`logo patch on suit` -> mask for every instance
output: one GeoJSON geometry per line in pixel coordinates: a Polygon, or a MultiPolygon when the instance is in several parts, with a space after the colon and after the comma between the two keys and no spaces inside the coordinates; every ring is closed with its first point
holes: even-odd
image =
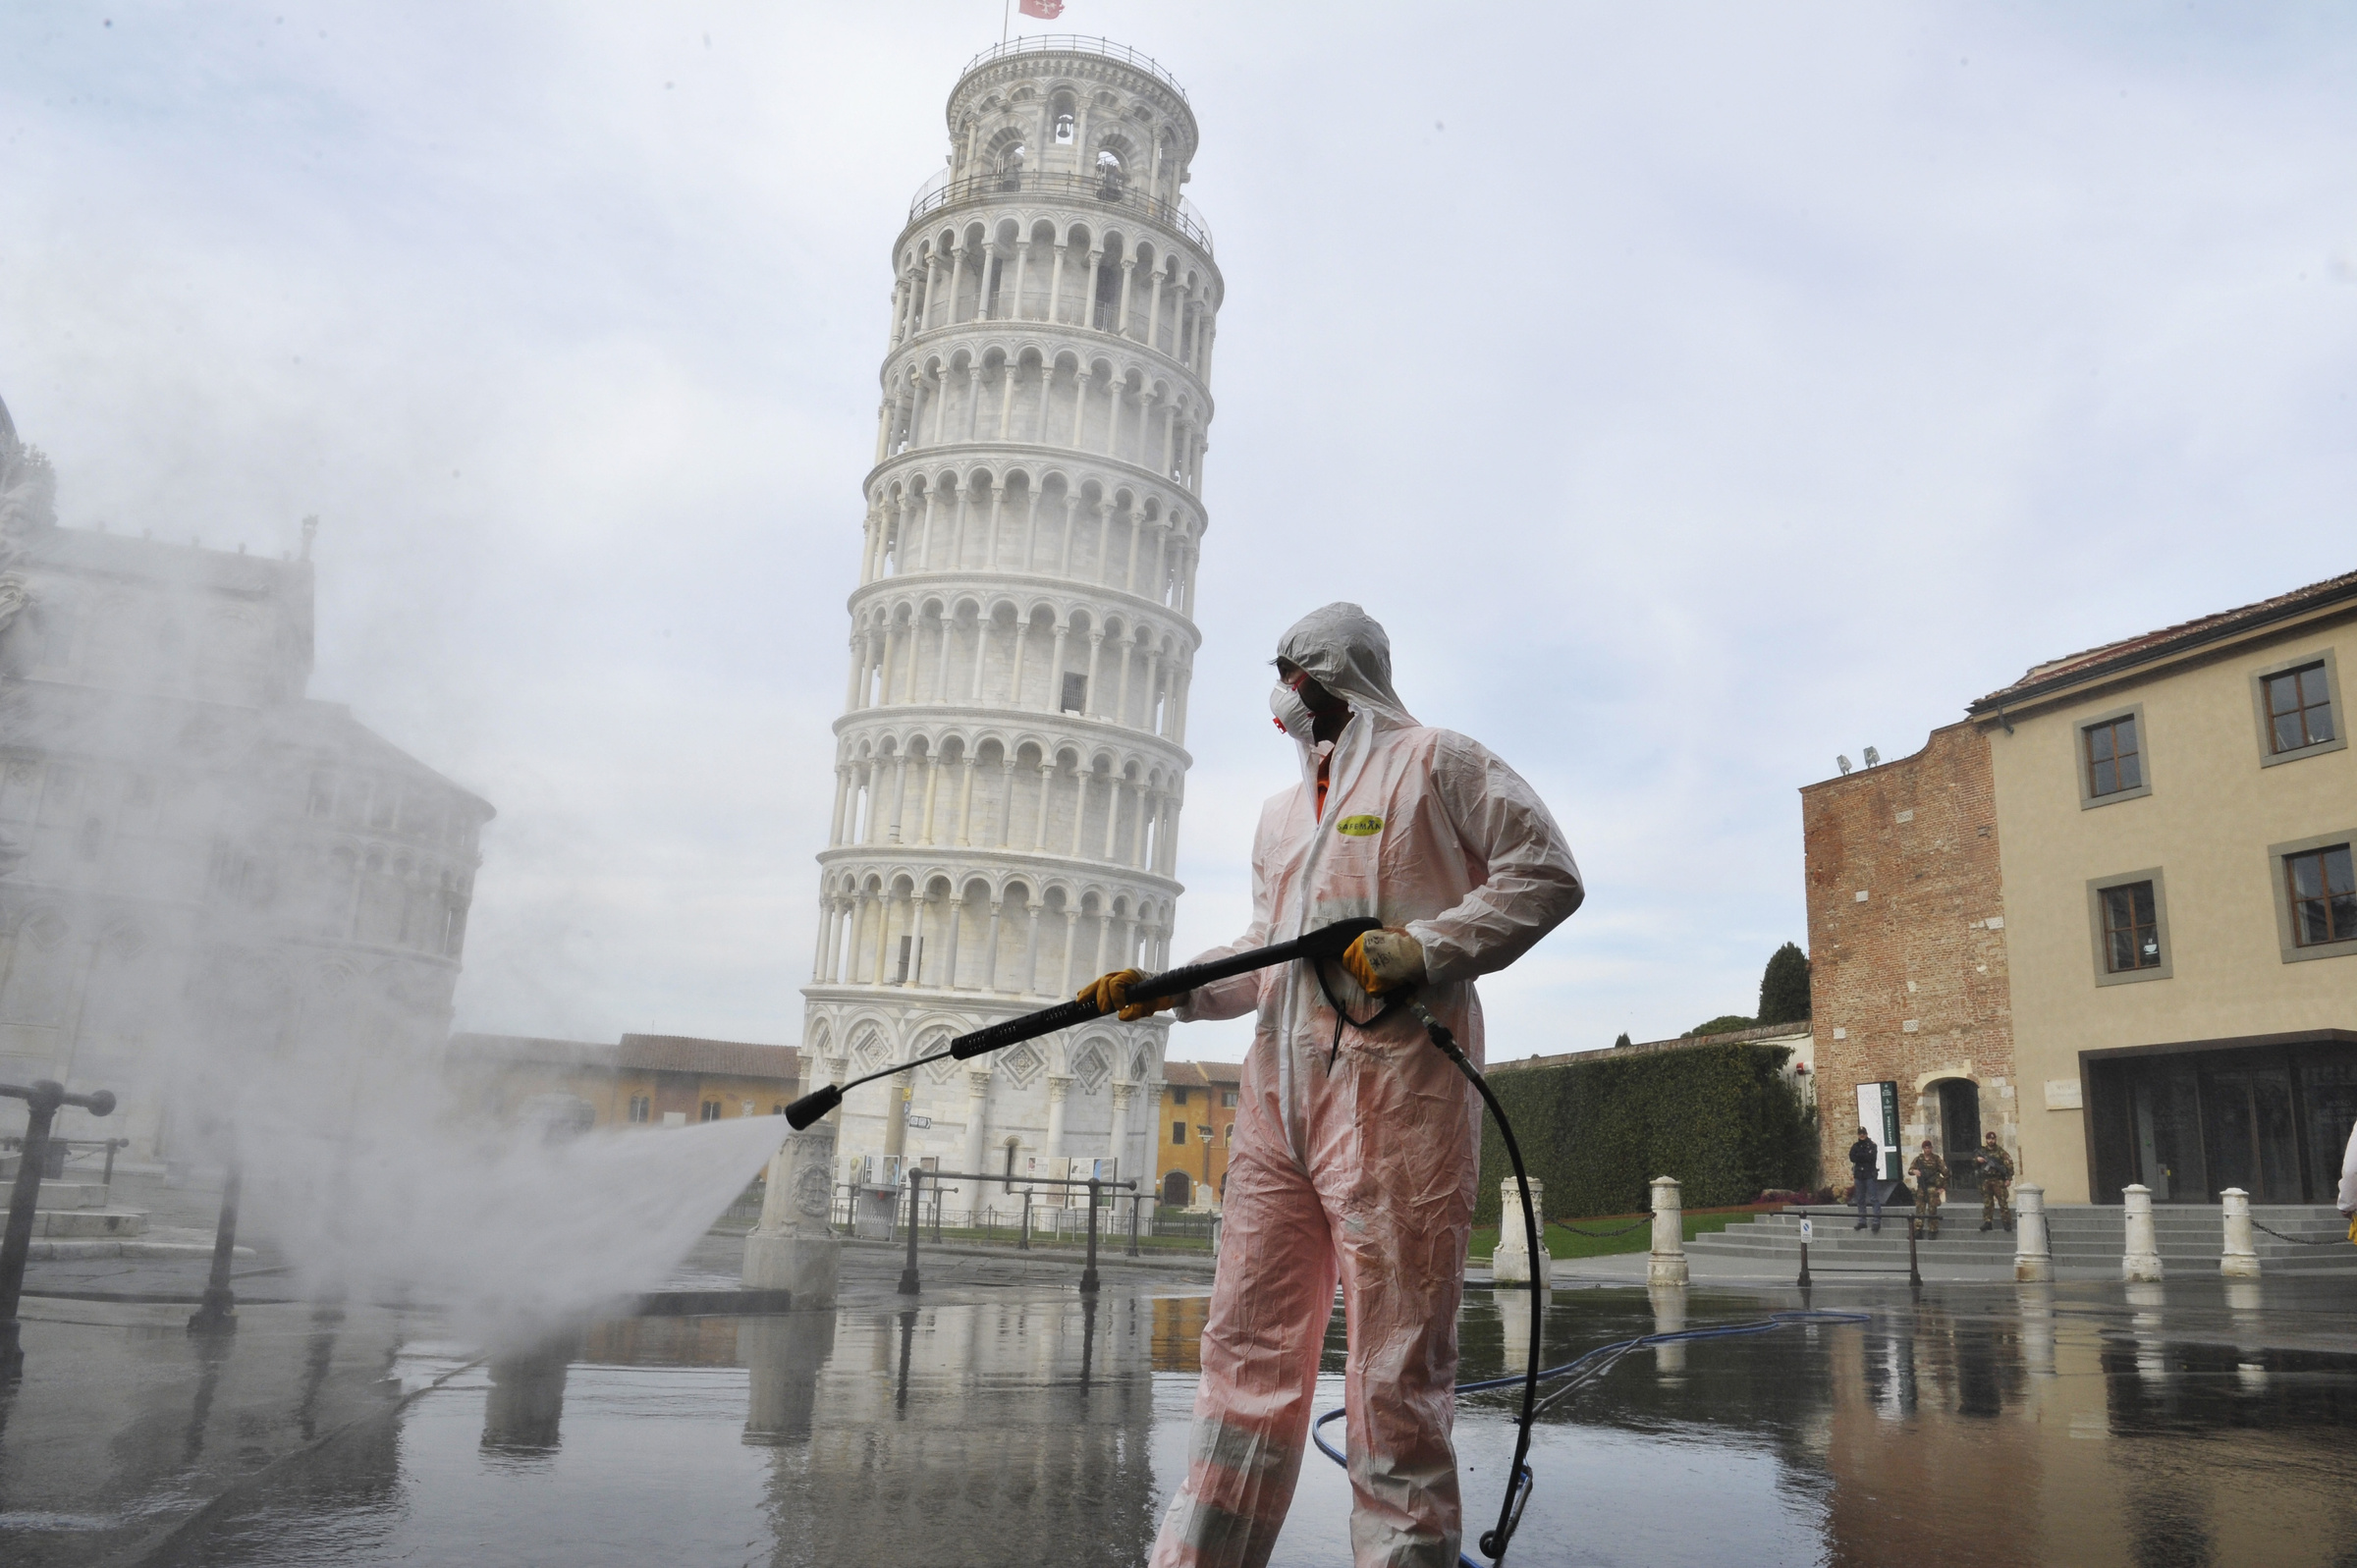
{"type": "Polygon", "coordinates": [[[1355,815],[1341,819],[1336,825],[1336,831],[1342,835],[1357,838],[1371,837],[1381,832],[1385,823],[1381,817],[1373,815],[1355,815]]]}

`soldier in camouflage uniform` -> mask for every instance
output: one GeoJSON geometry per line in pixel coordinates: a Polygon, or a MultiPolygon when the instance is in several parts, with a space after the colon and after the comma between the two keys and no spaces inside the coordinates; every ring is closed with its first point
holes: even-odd
{"type": "Polygon", "coordinates": [[[1924,1239],[1937,1239],[1939,1235],[1941,1206],[1945,1201],[1948,1175],[1947,1167],[1930,1139],[1922,1142],[1921,1151],[1909,1166],[1915,1194],[1915,1213],[1919,1233],[1924,1239]]]}
{"type": "Polygon", "coordinates": [[[2011,1160],[2000,1144],[1998,1134],[1993,1131],[1987,1134],[1979,1159],[1983,1204],[1982,1231],[1991,1231],[2001,1211],[2004,1229],[2009,1232],[2015,1229],[2015,1218],[2010,1200],[2010,1184],[2015,1172],[2011,1160]]]}

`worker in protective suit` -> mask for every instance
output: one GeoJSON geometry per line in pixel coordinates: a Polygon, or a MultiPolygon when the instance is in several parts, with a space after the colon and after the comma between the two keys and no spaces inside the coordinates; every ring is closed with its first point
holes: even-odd
{"type": "Polygon", "coordinates": [[[1103,976],[1080,994],[1131,1020],[1175,1004],[1181,1020],[1259,1015],[1242,1075],[1217,1278],[1201,1345],[1202,1375],[1186,1475],[1163,1521],[1154,1565],[1265,1565],[1277,1540],[1308,1439],[1314,1384],[1338,1275],[1347,1311],[1346,1415],[1354,1561],[1362,1568],[1457,1564],[1462,1520],[1452,1434],[1459,1303],[1478,1176],[1480,1099],[1403,1006],[1383,1012],[1383,996],[1412,989],[1478,1064],[1483,1029],[1473,979],[1511,963],[1578,906],[1584,893],[1575,860],[1542,801],[1502,760],[1464,736],[1419,725],[1392,689],[1388,636],[1357,605],[1334,604],[1303,619],[1281,639],[1272,712],[1300,751],[1301,780],[1263,807],[1253,853],[1254,922],[1232,946],[1200,955],[1198,962],[1287,940],[1344,917],[1381,918],[1321,980],[1305,962],[1278,966],[1205,986],[1181,998],[1123,1007],[1135,969],[1103,976]],[[1326,988],[1354,1021],[1340,1022],[1326,988]]]}

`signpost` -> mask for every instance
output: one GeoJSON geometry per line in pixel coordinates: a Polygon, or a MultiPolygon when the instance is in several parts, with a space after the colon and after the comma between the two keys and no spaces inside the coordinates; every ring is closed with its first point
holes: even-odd
{"type": "Polygon", "coordinates": [[[1894,1081],[1858,1083],[1855,1090],[1859,1125],[1865,1127],[1878,1145],[1878,1170],[1884,1181],[1896,1182],[1902,1179],[1897,1085],[1894,1081]]]}

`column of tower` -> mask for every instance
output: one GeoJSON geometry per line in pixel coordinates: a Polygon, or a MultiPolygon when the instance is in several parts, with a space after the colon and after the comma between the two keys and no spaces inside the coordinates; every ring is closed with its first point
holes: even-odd
{"type": "MultiPolygon", "coordinates": [[[[949,96],[949,164],[920,190],[895,246],[890,324],[843,716],[836,722],[838,779],[804,1039],[815,1081],[834,1081],[930,1052],[952,1035],[1047,1004],[1108,968],[1166,965],[1176,896],[1176,836],[1184,795],[1186,691],[1196,646],[1191,595],[1207,517],[1199,498],[1215,323],[1223,288],[1206,230],[1180,194],[1198,134],[1182,90],[1158,65],[1117,44],[1017,39],[971,62],[949,96]]],[[[1105,1022],[965,1063],[944,1063],[853,1093],[842,1113],[846,1163],[880,1182],[916,1158],[944,1169],[1043,1174],[1063,1162],[1117,1158],[1121,1175],[1150,1182],[1165,1025],[1105,1022]]],[[[952,1207],[1019,1204],[997,1182],[969,1184],[952,1207]]]]}

